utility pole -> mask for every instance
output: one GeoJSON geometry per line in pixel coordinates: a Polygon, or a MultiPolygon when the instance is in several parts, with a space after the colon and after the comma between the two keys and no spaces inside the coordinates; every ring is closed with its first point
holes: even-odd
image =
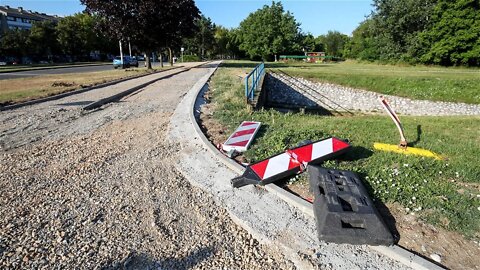
{"type": "Polygon", "coordinates": [[[132,57],[132,53],[131,48],[130,39],[128,39],[129,50],[129,54],[131,58],[132,57]]]}
{"type": "Polygon", "coordinates": [[[123,69],[125,65],[124,64],[123,52],[122,47],[122,43],[120,39],[119,41],[120,55],[122,66],[123,69]]]}

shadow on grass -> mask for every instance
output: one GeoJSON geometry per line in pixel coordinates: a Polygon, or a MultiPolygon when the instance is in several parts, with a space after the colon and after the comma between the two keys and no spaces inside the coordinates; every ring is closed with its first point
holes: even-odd
{"type": "MultiPolygon", "coordinates": [[[[330,65],[325,64],[321,65],[317,64],[299,63],[294,63],[292,64],[280,62],[269,62],[265,63],[265,68],[323,68],[327,68],[332,66],[330,65]]],[[[262,62],[252,62],[246,61],[244,62],[221,62],[223,63],[219,66],[221,67],[226,68],[252,68],[252,69],[262,62]]]]}
{"type": "Polygon", "coordinates": [[[252,68],[252,69],[257,66],[261,62],[222,62],[220,66],[220,67],[225,68],[252,68]]]}
{"type": "Polygon", "coordinates": [[[421,141],[422,130],[421,125],[417,125],[417,136],[415,141],[411,142],[408,143],[409,148],[410,147],[414,147],[417,143],[421,141]]]}
{"type": "Polygon", "coordinates": [[[355,161],[368,158],[373,155],[373,151],[361,146],[353,146],[348,152],[340,157],[339,160],[344,161],[355,161]]]}

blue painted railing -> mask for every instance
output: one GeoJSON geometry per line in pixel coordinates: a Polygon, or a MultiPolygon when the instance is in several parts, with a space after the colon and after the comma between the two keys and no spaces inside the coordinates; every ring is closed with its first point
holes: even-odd
{"type": "Polygon", "coordinates": [[[255,91],[257,88],[262,78],[265,73],[265,66],[263,62],[258,65],[249,73],[245,79],[245,93],[247,100],[252,101],[253,101],[255,93],[255,91]]]}

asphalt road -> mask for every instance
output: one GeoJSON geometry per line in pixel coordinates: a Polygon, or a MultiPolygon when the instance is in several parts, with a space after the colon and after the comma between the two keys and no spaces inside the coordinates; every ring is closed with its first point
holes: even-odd
{"type": "MultiPolygon", "coordinates": [[[[54,69],[33,70],[27,71],[23,71],[8,73],[0,73],[0,80],[20,78],[33,77],[38,76],[58,74],[78,73],[93,72],[99,71],[112,70],[113,67],[110,63],[109,65],[95,66],[73,67],[69,67],[54,69]]],[[[139,62],[139,66],[143,66],[144,64],[143,62],[139,62]]],[[[159,63],[154,63],[154,66],[159,65],[159,63]]]]}

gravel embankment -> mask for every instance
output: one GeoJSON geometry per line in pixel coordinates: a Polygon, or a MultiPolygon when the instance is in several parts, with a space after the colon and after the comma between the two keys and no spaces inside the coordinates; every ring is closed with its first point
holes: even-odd
{"type": "Polygon", "coordinates": [[[181,98],[208,69],[198,68],[156,83],[120,102],[87,114],[79,112],[80,108],[71,108],[58,106],[74,100],[69,98],[51,103],[44,103],[1,114],[0,139],[2,146],[0,159],[0,269],[94,269],[99,268],[156,269],[288,269],[294,267],[275,248],[261,245],[245,231],[233,223],[224,209],[216,204],[210,195],[192,186],[174,166],[177,149],[166,141],[165,135],[171,115],[181,98]]]}
{"type": "MultiPolygon", "coordinates": [[[[314,82],[298,77],[293,77],[287,76],[281,73],[270,73],[268,77],[267,86],[269,93],[269,100],[278,104],[286,104],[294,106],[307,107],[314,107],[319,106],[329,110],[339,111],[382,112],[384,110],[378,98],[381,94],[373,92],[332,84],[326,83],[314,82]]],[[[472,104],[445,102],[437,102],[425,100],[414,100],[397,96],[383,95],[395,110],[398,113],[404,115],[425,115],[436,116],[459,115],[480,115],[480,105],[472,104]]]]}

